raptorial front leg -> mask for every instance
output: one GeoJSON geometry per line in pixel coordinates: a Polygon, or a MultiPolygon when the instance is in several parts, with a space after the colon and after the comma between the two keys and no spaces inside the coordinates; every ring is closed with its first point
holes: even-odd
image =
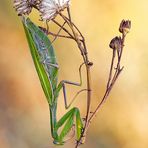
{"type": "MultiPolygon", "coordinates": [[[[73,108],[63,116],[57,123],[55,127],[55,132],[59,133],[58,132],[58,130],[61,128],[63,128],[56,138],[54,138],[54,143],[57,144],[61,145],[65,143],[68,140],[65,140],[67,134],[69,133],[73,126],[75,121],[76,121],[75,125],[76,135],[76,140],[80,140],[78,139],[82,136],[81,135],[83,129],[83,125],[82,120],[80,114],[80,112],[78,108],[73,108]]],[[[68,138],[70,139],[73,137],[68,138]]]]}

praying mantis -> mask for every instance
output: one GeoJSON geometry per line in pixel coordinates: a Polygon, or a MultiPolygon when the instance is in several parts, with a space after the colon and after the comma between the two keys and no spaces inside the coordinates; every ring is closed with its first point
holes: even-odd
{"type": "Polygon", "coordinates": [[[56,58],[54,49],[49,39],[45,33],[28,18],[26,18],[22,16],[22,20],[25,31],[30,49],[33,60],[40,80],[41,84],[49,105],[50,115],[51,134],[54,140],[53,143],[59,145],[60,145],[64,144],[66,135],[70,132],[73,127],[75,121],[76,135],[76,140],[79,140],[84,127],[83,124],[80,114],[80,112],[78,108],[74,107],[67,112],[61,119],[57,121],[57,103],[60,90],[63,88],[63,89],[65,108],[68,109],[71,105],[75,98],[68,105],[66,97],[66,93],[65,84],[69,84],[79,86],[81,86],[82,82],[81,73],[81,69],[83,64],[81,64],[79,69],[80,79],[80,83],[75,83],[68,81],[63,80],[58,85],[58,71],[59,67],[57,63],[57,59],[56,58]],[[61,131],[59,132],[60,127],[61,131]]]}

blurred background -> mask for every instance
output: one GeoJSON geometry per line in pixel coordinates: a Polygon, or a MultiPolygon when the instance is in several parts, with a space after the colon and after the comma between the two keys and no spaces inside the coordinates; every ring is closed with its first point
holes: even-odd
{"type": "MultiPolygon", "coordinates": [[[[84,148],[148,148],[148,142],[148,61],[148,19],[147,15],[148,5],[148,0],[126,0],[122,1],[114,0],[80,0],[72,0],[71,8],[73,21],[76,23],[86,38],[87,45],[89,50],[89,57],[94,64],[92,68],[92,85],[93,89],[92,104],[92,112],[100,100],[104,92],[108,75],[112,52],[108,45],[110,41],[114,36],[119,35],[118,29],[121,19],[130,19],[132,22],[132,28],[126,39],[122,63],[125,67],[112,92],[109,98],[97,115],[93,121],[88,131],[86,144],[81,147],[84,148]]],[[[22,25],[13,8],[12,3],[8,0],[1,0],[0,3],[0,148],[56,148],[52,143],[52,139],[50,134],[49,111],[48,105],[42,90],[32,61],[27,43],[22,25]]],[[[59,81],[65,79],[75,81],[79,81],[78,71],[78,67],[81,62],[81,56],[74,42],[63,39],[58,39],[54,44],[60,68],[59,75],[59,81]]],[[[73,105],[80,107],[82,116],[85,114],[86,96],[83,92],[77,99],[73,105]]],[[[60,117],[65,113],[62,92],[59,97],[58,110],[58,117],[60,117]]],[[[72,87],[68,87],[68,95],[69,101],[80,88],[72,87]]],[[[74,147],[74,140],[62,146],[63,148],[74,147]]],[[[30,18],[36,20],[39,18],[35,11],[30,18]]],[[[83,89],[85,87],[85,72],[83,69],[84,81],[83,89]]],[[[56,27],[52,25],[51,28],[56,31],[56,27]]]]}

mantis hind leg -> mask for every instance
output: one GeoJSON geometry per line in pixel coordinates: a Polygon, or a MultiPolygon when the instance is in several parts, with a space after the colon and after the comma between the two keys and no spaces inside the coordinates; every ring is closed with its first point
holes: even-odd
{"type": "Polygon", "coordinates": [[[73,82],[65,80],[62,80],[59,84],[58,86],[55,94],[59,94],[58,93],[61,89],[62,87],[63,89],[64,100],[65,108],[68,109],[69,108],[79,94],[84,91],[87,91],[87,89],[83,89],[77,92],[78,93],[74,96],[69,104],[67,102],[66,88],[65,84],[73,85],[77,86],[81,86],[82,84],[82,75],[81,71],[82,67],[85,63],[82,63],[79,68],[79,72],[80,82],[73,82]]]}
{"type": "Polygon", "coordinates": [[[80,112],[78,108],[75,107],[73,108],[62,117],[57,123],[55,127],[56,132],[59,132],[57,131],[61,128],[63,128],[56,138],[54,138],[54,143],[57,144],[61,145],[65,143],[63,142],[67,142],[65,141],[64,140],[64,139],[68,133],[69,133],[72,128],[74,124],[74,122],[76,122],[75,126],[76,130],[75,128],[76,132],[76,140],[79,140],[80,137],[83,129],[83,124],[80,116],[80,112]]]}

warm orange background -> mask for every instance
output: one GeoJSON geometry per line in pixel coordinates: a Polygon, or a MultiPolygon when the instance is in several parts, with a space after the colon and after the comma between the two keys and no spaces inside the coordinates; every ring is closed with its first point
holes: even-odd
{"type": "MultiPolygon", "coordinates": [[[[92,110],[97,104],[103,94],[108,74],[111,56],[111,49],[109,49],[108,45],[111,39],[118,34],[118,27],[120,22],[123,18],[132,20],[132,29],[126,40],[122,63],[125,67],[125,68],[114,88],[109,99],[100,111],[97,116],[93,121],[88,132],[86,144],[81,147],[88,148],[148,148],[148,142],[148,84],[148,15],[147,17],[148,4],[148,0],[125,0],[121,1],[117,0],[72,0],[72,4],[71,6],[73,19],[83,33],[86,38],[89,51],[89,57],[94,63],[92,70],[93,95],[92,99],[93,105],[92,110]]],[[[7,0],[1,0],[0,3],[0,148],[46,148],[57,147],[52,144],[50,133],[49,115],[48,105],[44,96],[32,61],[21,22],[12,8],[12,3],[7,0]]],[[[73,42],[59,39],[54,45],[59,63],[60,67],[59,80],[66,79],[75,81],[79,81],[77,69],[81,61],[81,58],[75,44],[73,42]]],[[[74,105],[75,106],[81,107],[81,111],[84,116],[85,95],[80,95],[74,105]]],[[[63,115],[65,111],[63,105],[62,92],[59,98],[58,116],[63,115]]],[[[69,98],[78,90],[73,87],[68,87],[68,94],[69,98]]],[[[62,148],[70,147],[75,145],[70,142],[62,148]]],[[[33,14],[33,19],[37,19],[37,15],[33,14]]]]}

